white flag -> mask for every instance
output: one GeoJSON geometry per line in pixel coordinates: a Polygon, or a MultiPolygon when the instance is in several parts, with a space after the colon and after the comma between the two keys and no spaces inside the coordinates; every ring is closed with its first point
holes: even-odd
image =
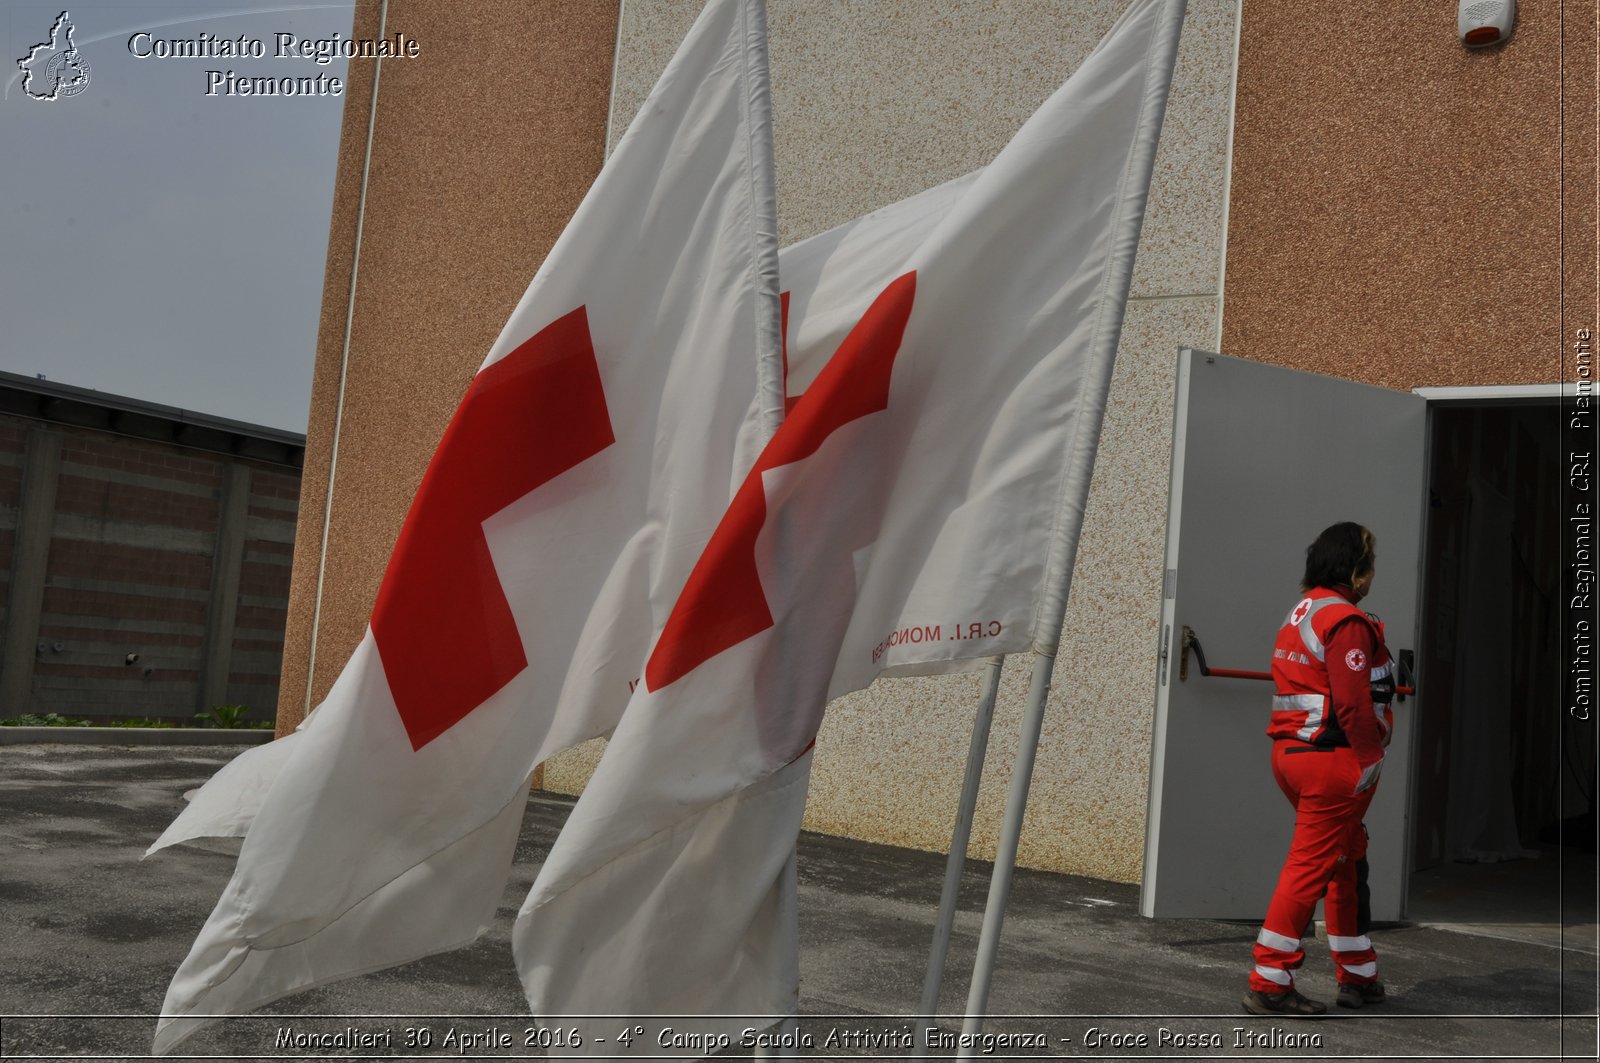
{"type": "MultiPolygon", "coordinates": [[[[875,211],[780,251],[779,275],[783,280],[783,314],[788,338],[781,378],[786,378],[790,406],[818,374],[885,283],[958,201],[967,187],[981,174],[979,170],[875,211]]],[[[313,713],[292,734],[239,754],[196,792],[177,817],[150,847],[147,855],[174,844],[207,837],[243,837],[274,777],[301,742],[299,735],[317,719],[313,713]]],[[[899,670],[906,673],[922,670],[911,664],[899,670]]],[[[770,396],[760,397],[770,410],[770,396]]]]}
{"type": "Polygon", "coordinates": [[[762,358],[777,377],[778,304],[764,13],[758,0],[710,0],[493,346],[430,464],[381,585],[369,630],[309,726],[289,740],[297,746],[239,770],[238,793],[265,786],[230,883],[169,988],[154,1048],[165,1053],[213,1014],[243,1012],[291,992],[467,944],[490,922],[506,881],[534,764],[560,749],[609,730],[623,709],[649,646],[741,476],[737,452],[753,453],[762,428],[748,416],[762,358]]]}
{"type": "MultiPolygon", "coordinates": [[[[531,891],[513,938],[534,1013],[547,1022],[604,1011],[628,1017],[591,1027],[615,1052],[614,1029],[655,1014],[699,1017],[646,1020],[645,1051],[660,1052],[662,1025],[715,1039],[795,1010],[792,909],[780,871],[797,835],[812,741],[828,699],[862,688],[890,667],[936,670],[1036,645],[1054,652],[1106,397],[1183,11],[1183,0],[1136,0],[1103,42],[983,172],[888,212],[882,240],[868,218],[819,242],[822,279],[836,266],[860,275],[849,334],[800,397],[740,488],[652,649],[643,680],[531,891]],[[899,260],[852,261],[885,246],[906,247],[899,260]]],[[[795,287],[790,311],[827,334],[830,305],[795,287]]]]}

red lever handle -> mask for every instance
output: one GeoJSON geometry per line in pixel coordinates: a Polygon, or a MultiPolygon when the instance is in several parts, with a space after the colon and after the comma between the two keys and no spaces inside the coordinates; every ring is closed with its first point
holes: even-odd
{"type": "MultiPolygon", "coordinates": [[[[1181,659],[1180,668],[1180,681],[1186,677],[1187,650],[1193,649],[1197,665],[1202,676],[1232,678],[1271,681],[1272,677],[1270,672],[1209,667],[1198,639],[1190,628],[1184,626],[1183,647],[1184,655],[1181,659]]],[[[1415,695],[1415,687],[1396,686],[1396,693],[1402,695],[1415,695]]]]}

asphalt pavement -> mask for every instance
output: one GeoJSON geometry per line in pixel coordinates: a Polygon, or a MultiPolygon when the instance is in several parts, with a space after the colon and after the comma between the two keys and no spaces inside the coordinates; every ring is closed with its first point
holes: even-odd
{"type": "MultiPolygon", "coordinates": [[[[1238,1008],[1256,925],[1202,920],[1149,920],[1138,916],[1135,886],[1024,869],[1015,878],[981,1040],[969,1049],[979,1058],[1500,1059],[1596,1058],[1596,962],[1593,952],[1399,924],[1373,933],[1390,998],[1382,1007],[1299,1021],[1248,1017],[1238,1008]]],[[[184,792],[198,786],[241,749],[232,747],[35,744],[0,746],[0,1059],[114,1059],[146,1057],[165,987],[228,879],[238,842],[177,846],[142,862],[141,853],[179,810],[184,792]]],[[[916,1019],[944,869],[943,856],[806,834],[799,847],[802,1012],[792,1054],[807,1058],[903,1058],[934,1028],[929,1059],[956,1056],[990,866],[972,862],[966,875],[937,1019],[916,1019]]],[[[247,1016],[226,1019],[186,1041],[181,1058],[240,1059],[455,1056],[498,1058],[540,1054],[509,953],[511,923],[570,806],[566,799],[536,793],[530,801],[513,872],[492,929],[468,948],[298,994],[247,1016]]],[[[1332,966],[1319,946],[1301,974],[1302,991],[1332,1001],[1332,966]]],[[[693,1058],[692,1046],[652,1046],[654,1059],[693,1058]]],[[[737,1041],[722,1055],[751,1056],[737,1041]]]]}

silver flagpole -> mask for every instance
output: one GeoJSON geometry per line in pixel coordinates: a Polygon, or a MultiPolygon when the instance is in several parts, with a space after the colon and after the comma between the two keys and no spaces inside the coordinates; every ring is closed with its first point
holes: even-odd
{"type": "MultiPolygon", "coordinates": [[[[974,1035],[981,1032],[1005,909],[1007,904],[1045,706],[1048,696],[1055,658],[1053,653],[1036,655],[1030,682],[1029,695],[1019,733],[1017,756],[1007,802],[967,1004],[963,1034],[974,1035]]],[[[974,1048],[970,1045],[959,1050],[958,1059],[974,1058],[974,1048]]]]}
{"type": "MultiPolygon", "coordinates": [[[[745,30],[756,60],[749,72],[751,125],[752,183],[755,201],[758,286],[757,327],[757,402],[763,443],[772,440],[782,422],[786,405],[786,384],[782,354],[782,336],[777,225],[775,154],[772,125],[766,0],[744,0],[745,30]]],[[[757,1045],[752,1056],[757,1059],[793,1059],[793,1052],[776,1046],[757,1045]]],[[[796,851],[791,849],[782,873],[792,893],[797,873],[796,851]]],[[[797,1030],[797,1017],[787,1016],[772,1027],[780,1034],[797,1030]]]]}
{"type": "MultiPolygon", "coordinates": [[[[983,690],[975,715],[964,781],[950,847],[941,899],[920,1008],[919,1017],[926,1022],[936,1017],[946,957],[952,934],[961,876],[964,866],[1003,664],[1003,657],[995,656],[987,662],[983,690]]],[[[918,1031],[914,1031],[913,1059],[926,1059],[928,1047],[918,1031]]]]}
{"type": "MultiPolygon", "coordinates": [[[[1106,265],[1105,297],[1086,354],[1090,370],[1085,381],[1085,394],[1092,397],[1064,458],[1074,490],[1060,500],[1058,516],[1059,537],[1050,554],[1045,580],[1047,610],[1035,635],[1035,659],[1019,737],[1017,755],[970,988],[963,1034],[981,1033],[990,986],[1053,669],[1062,631],[1092,470],[1132,275],[1135,255],[1185,11],[1185,0],[1136,0],[1129,9],[1153,7],[1156,21],[1145,65],[1141,104],[1112,230],[1116,247],[1106,265]]],[[[974,1058],[972,1046],[960,1050],[957,1059],[974,1058]]]]}

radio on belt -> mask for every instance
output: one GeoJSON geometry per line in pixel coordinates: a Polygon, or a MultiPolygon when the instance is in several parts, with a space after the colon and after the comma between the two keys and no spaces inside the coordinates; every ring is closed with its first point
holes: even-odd
{"type": "Polygon", "coordinates": [[[1515,20],[1516,8],[1515,0],[1459,0],[1458,13],[1458,33],[1465,46],[1476,48],[1492,46],[1503,42],[1511,36],[1515,20]]]}

